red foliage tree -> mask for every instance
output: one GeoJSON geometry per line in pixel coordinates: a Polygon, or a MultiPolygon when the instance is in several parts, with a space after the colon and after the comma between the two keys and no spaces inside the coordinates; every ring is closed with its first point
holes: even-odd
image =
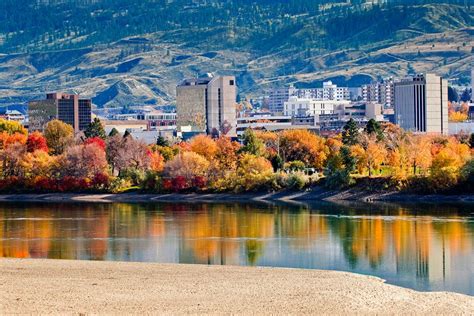
{"type": "Polygon", "coordinates": [[[27,151],[29,152],[33,152],[37,150],[42,150],[40,151],[48,152],[49,149],[47,145],[47,140],[40,132],[36,131],[28,135],[27,142],[27,151]]]}
{"type": "Polygon", "coordinates": [[[84,145],[95,144],[100,148],[105,151],[106,147],[106,143],[105,142],[102,138],[98,137],[91,137],[93,138],[89,138],[84,141],[84,145]]]}

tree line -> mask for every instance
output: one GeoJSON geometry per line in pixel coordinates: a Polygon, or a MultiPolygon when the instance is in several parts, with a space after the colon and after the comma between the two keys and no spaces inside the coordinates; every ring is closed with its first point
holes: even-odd
{"type": "Polygon", "coordinates": [[[313,185],[323,185],[331,189],[341,189],[356,185],[362,179],[374,182],[382,179],[385,189],[414,191],[422,193],[437,192],[472,191],[474,187],[474,162],[473,157],[474,135],[447,136],[414,134],[389,123],[381,124],[371,119],[364,129],[360,129],[355,121],[351,120],[345,125],[342,133],[328,137],[321,137],[307,130],[290,130],[275,132],[246,130],[239,143],[226,137],[213,138],[205,135],[198,135],[188,141],[169,141],[159,136],[155,145],[147,145],[126,132],[123,136],[114,128],[107,136],[100,120],[95,119],[83,133],[75,135],[72,126],[57,120],[50,121],[45,127],[43,133],[37,131],[30,133],[17,122],[0,120],[0,192],[80,192],[84,191],[103,192],[121,192],[133,189],[160,193],[169,192],[229,192],[272,191],[286,189],[302,190],[313,185]]]}

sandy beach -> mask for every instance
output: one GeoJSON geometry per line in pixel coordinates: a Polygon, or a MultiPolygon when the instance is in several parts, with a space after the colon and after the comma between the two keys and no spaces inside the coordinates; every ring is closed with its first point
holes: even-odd
{"type": "Polygon", "coordinates": [[[406,313],[433,314],[474,313],[474,297],[453,293],[440,292],[424,293],[387,284],[378,278],[342,272],[313,270],[219,266],[83,261],[14,259],[0,259],[0,314],[24,313],[83,314],[125,313],[196,314],[335,314],[357,313],[398,314],[406,313]]]}

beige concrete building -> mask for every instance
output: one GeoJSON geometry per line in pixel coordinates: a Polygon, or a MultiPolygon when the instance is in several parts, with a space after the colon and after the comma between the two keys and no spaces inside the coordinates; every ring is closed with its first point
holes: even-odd
{"type": "Polygon", "coordinates": [[[91,122],[91,99],[80,99],[79,95],[59,93],[48,93],[45,100],[40,100],[30,101],[28,105],[29,125],[29,130],[32,131],[38,130],[42,132],[46,123],[53,119],[57,119],[73,126],[76,133],[85,130],[91,122]]]}
{"type": "Polygon", "coordinates": [[[447,80],[433,74],[426,74],[404,79],[399,82],[395,83],[394,104],[395,102],[395,123],[404,129],[419,132],[448,134],[448,89],[447,80]]]}
{"type": "Polygon", "coordinates": [[[177,86],[176,93],[177,111],[176,124],[179,131],[189,130],[193,132],[206,132],[207,134],[222,133],[232,137],[236,136],[236,88],[235,77],[231,76],[209,76],[204,78],[187,79],[177,86]]]}

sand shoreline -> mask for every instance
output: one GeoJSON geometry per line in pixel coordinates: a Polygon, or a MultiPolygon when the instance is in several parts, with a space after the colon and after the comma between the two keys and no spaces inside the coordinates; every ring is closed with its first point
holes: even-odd
{"type": "Polygon", "coordinates": [[[455,293],[441,292],[420,292],[387,284],[379,278],[343,272],[315,270],[220,266],[86,261],[30,259],[0,259],[0,314],[23,313],[85,314],[94,313],[103,313],[230,314],[341,314],[353,313],[376,314],[403,314],[407,313],[438,314],[472,313],[474,309],[474,297],[455,293]]]}
{"type": "Polygon", "coordinates": [[[158,202],[248,202],[274,202],[305,203],[322,201],[325,202],[348,201],[359,202],[383,202],[404,203],[425,202],[436,203],[451,202],[474,203],[474,195],[419,195],[403,194],[399,192],[375,193],[360,191],[329,191],[322,188],[314,188],[307,191],[284,191],[268,193],[243,193],[239,194],[229,193],[200,193],[180,194],[176,193],[166,194],[134,193],[111,194],[107,193],[100,194],[88,193],[58,193],[36,194],[31,193],[25,194],[0,194],[0,202],[89,202],[110,203],[117,202],[122,203],[133,202],[137,203],[158,202]]]}

